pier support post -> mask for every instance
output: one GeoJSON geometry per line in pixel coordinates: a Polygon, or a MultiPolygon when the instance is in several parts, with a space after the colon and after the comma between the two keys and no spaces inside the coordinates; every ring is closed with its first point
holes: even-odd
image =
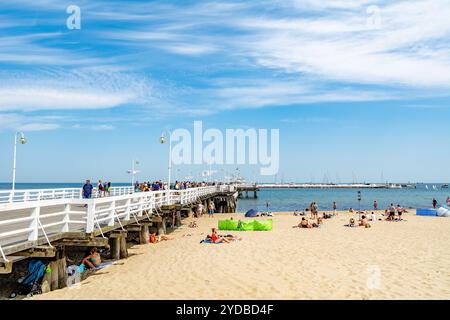
{"type": "Polygon", "coordinates": [[[126,236],[122,235],[121,234],[120,241],[120,259],[124,259],[128,257],[127,244],[126,240],[126,236]]]}
{"type": "Polygon", "coordinates": [[[156,222],[157,232],[158,235],[165,234],[166,234],[166,218],[162,216],[161,221],[156,222]]]}
{"type": "Polygon", "coordinates": [[[149,225],[148,223],[144,223],[141,228],[141,230],[139,236],[139,240],[140,244],[147,244],[149,241],[149,225]]]}
{"type": "Polygon", "coordinates": [[[49,265],[51,270],[50,273],[50,287],[51,291],[59,289],[58,288],[59,283],[58,278],[59,278],[58,271],[58,265],[56,261],[52,261],[49,265]]]}
{"type": "Polygon", "coordinates": [[[119,238],[115,237],[114,238],[110,238],[111,254],[111,258],[114,260],[119,260],[120,258],[120,242],[119,238]]]}
{"type": "Polygon", "coordinates": [[[67,277],[68,279],[67,272],[67,266],[64,247],[60,249],[59,249],[56,255],[56,261],[58,272],[58,287],[59,289],[64,288],[67,286],[67,277]]]}
{"type": "Polygon", "coordinates": [[[176,211],[175,224],[176,227],[180,227],[181,225],[181,212],[182,211],[178,210],[176,211]]]}

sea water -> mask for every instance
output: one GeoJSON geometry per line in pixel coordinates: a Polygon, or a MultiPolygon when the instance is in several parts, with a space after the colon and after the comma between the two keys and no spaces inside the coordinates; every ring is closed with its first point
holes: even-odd
{"type": "Polygon", "coordinates": [[[358,195],[358,191],[361,191],[361,209],[368,210],[373,209],[374,200],[377,200],[379,209],[386,209],[392,203],[396,205],[399,204],[405,208],[427,208],[432,207],[432,201],[434,197],[440,204],[445,204],[448,196],[450,196],[450,189],[441,188],[442,184],[427,184],[430,189],[426,189],[425,184],[417,184],[415,188],[389,189],[299,189],[262,189],[257,192],[258,199],[253,199],[253,192],[248,192],[249,198],[245,198],[246,192],[243,193],[243,198],[238,199],[238,212],[246,211],[252,208],[259,211],[266,211],[266,203],[269,202],[269,211],[286,211],[303,210],[310,207],[311,202],[315,201],[318,205],[319,210],[332,210],[333,201],[336,202],[338,210],[359,209],[358,195]],[[436,189],[431,188],[436,185],[436,189]]]}

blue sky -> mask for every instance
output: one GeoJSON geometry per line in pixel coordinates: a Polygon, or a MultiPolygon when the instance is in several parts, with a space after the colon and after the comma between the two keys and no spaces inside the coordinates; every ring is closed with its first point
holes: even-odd
{"type": "MultiPolygon", "coordinates": [[[[249,1],[140,1],[20,0],[0,5],[0,181],[11,181],[13,137],[16,130],[25,131],[29,143],[18,147],[18,165],[17,178],[19,182],[76,182],[86,178],[128,182],[127,171],[134,156],[140,160],[141,179],[165,178],[167,169],[167,145],[160,145],[158,139],[162,129],[193,128],[193,120],[202,120],[205,128],[253,128],[280,129],[280,170],[278,176],[258,177],[258,166],[240,166],[241,173],[249,179],[296,181],[380,181],[382,176],[389,181],[450,181],[449,159],[450,91],[450,3],[444,0],[388,1],[321,0],[249,1]],[[78,5],[81,10],[81,30],[69,30],[66,25],[68,5],[78,5]]],[[[174,177],[197,176],[206,166],[174,166],[174,177]]],[[[226,166],[225,171],[235,172],[235,166],[226,166]]]]}

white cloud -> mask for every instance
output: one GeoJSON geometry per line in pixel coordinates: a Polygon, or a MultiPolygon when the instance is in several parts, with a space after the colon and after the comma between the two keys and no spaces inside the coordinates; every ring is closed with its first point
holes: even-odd
{"type": "Polygon", "coordinates": [[[75,110],[112,108],[142,99],[143,96],[151,95],[151,86],[148,81],[125,74],[106,72],[90,72],[86,71],[72,72],[57,72],[16,74],[6,73],[0,74],[0,78],[4,84],[0,87],[0,111],[7,111],[18,110],[22,111],[45,110],[75,110]]]}
{"type": "Polygon", "coordinates": [[[59,124],[51,122],[56,119],[38,116],[25,116],[21,114],[11,113],[0,113],[0,130],[9,129],[20,131],[41,131],[54,130],[60,128],[59,124]]]}

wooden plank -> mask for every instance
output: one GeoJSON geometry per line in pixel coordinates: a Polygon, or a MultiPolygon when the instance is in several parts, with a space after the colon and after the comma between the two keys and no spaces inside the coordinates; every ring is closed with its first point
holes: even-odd
{"type": "Polygon", "coordinates": [[[126,229],[129,232],[140,232],[141,230],[141,226],[127,226],[126,229]]]}
{"type": "Polygon", "coordinates": [[[0,263],[0,274],[9,274],[13,271],[12,270],[13,261],[7,261],[9,262],[3,261],[1,262],[0,263]]]}
{"type": "Polygon", "coordinates": [[[107,246],[105,245],[109,243],[107,238],[97,237],[93,237],[95,238],[79,239],[63,239],[57,242],[57,245],[65,246],[86,247],[102,247],[107,246]]]}
{"type": "Polygon", "coordinates": [[[45,246],[37,246],[23,251],[10,254],[13,256],[34,257],[43,257],[41,258],[55,257],[56,252],[56,248],[55,247],[45,246]]]}
{"type": "Polygon", "coordinates": [[[152,222],[162,222],[162,217],[160,216],[156,216],[152,217],[152,222]]]}
{"type": "Polygon", "coordinates": [[[119,238],[123,236],[127,237],[127,231],[121,230],[116,230],[112,231],[109,235],[109,238],[119,238]]]}

